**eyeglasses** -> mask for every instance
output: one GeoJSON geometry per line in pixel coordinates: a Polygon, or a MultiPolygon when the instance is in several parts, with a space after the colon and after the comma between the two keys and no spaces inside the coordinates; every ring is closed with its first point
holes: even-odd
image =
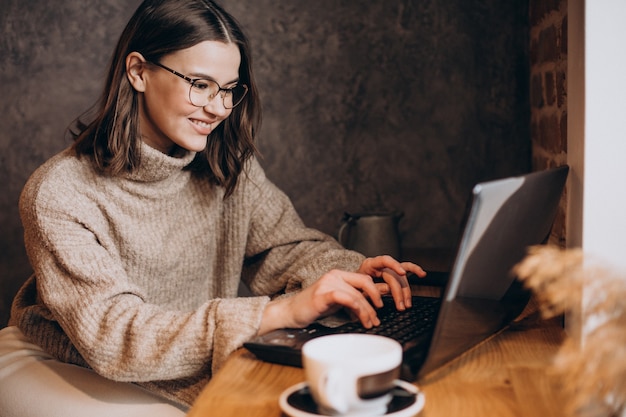
{"type": "Polygon", "coordinates": [[[153,64],[181,78],[190,84],[189,95],[189,100],[194,106],[203,107],[207,105],[219,94],[222,98],[223,106],[227,109],[232,109],[241,103],[248,91],[248,87],[244,84],[238,84],[231,88],[223,88],[215,81],[208,79],[193,79],[168,67],[157,62],[150,62],[153,64]]]}

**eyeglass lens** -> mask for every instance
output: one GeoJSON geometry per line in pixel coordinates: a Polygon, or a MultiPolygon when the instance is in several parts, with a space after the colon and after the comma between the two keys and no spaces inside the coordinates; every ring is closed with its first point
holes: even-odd
{"type": "Polygon", "coordinates": [[[216,83],[210,80],[197,80],[190,86],[189,97],[192,104],[199,107],[206,106],[218,93],[221,97],[225,108],[230,109],[238,105],[243,99],[247,92],[247,86],[243,85],[237,85],[233,88],[223,89],[216,83]]]}

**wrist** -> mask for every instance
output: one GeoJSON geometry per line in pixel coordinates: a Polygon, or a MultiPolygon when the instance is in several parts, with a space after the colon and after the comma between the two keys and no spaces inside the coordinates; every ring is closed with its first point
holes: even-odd
{"type": "Polygon", "coordinates": [[[266,305],[262,315],[262,317],[258,332],[258,335],[262,335],[276,329],[289,327],[287,321],[289,317],[289,313],[286,313],[285,304],[290,301],[287,299],[277,299],[271,301],[266,305]]]}

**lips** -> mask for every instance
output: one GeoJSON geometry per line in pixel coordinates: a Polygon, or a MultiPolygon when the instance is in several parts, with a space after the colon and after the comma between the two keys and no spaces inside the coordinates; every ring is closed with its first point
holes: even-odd
{"type": "Polygon", "coordinates": [[[189,119],[192,125],[197,132],[203,135],[208,135],[212,130],[212,123],[205,121],[197,119],[189,119]]]}

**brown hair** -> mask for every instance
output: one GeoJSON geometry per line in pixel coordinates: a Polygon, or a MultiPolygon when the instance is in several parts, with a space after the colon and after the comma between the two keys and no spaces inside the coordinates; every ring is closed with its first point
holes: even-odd
{"type": "Polygon", "coordinates": [[[261,111],[257,88],[252,72],[249,42],[235,19],[212,0],[145,0],[138,8],[128,23],[119,40],[111,61],[104,90],[97,104],[77,119],[70,133],[75,140],[74,147],[78,154],[91,156],[97,169],[111,176],[134,170],[140,163],[140,136],[138,118],[138,94],[132,87],[126,76],[125,57],[133,51],[140,52],[148,61],[157,62],[164,56],[179,50],[186,49],[204,41],[218,41],[237,45],[241,55],[239,74],[240,82],[247,85],[249,90],[242,103],[235,107],[230,115],[209,135],[206,147],[187,168],[196,174],[207,178],[211,183],[225,188],[227,197],[232,193],[246,161],[256,153],[254,138],[261,122],[261,111]],[[88,123],[83,122],[82,118],[88,118],[88,123]]]}

